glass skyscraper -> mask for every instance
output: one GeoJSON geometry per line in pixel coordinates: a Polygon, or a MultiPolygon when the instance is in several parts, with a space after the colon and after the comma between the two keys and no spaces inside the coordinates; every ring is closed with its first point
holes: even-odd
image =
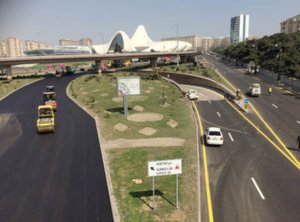
{"type": "Polygon", "coordinates": [[[241,14],[241,15],[231,18],[230,36],[231,44],[237,44],[237,43],[245,41],[249,36],[249,15],[247,15],[241,14]]]}

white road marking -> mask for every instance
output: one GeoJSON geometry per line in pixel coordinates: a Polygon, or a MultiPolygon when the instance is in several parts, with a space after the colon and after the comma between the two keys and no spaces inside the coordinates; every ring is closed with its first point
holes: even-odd
{"type": "Polygon", "coordinates": [[[234,140],[230,132],[228,134],[232,142],[234,142],[234,140]]]}
{"type": "Polygon", "coordinates": [[[298,124],[300,124],[300,121],[297,121],[298,124]]]}
{"type": "Polygon", "coordinates": [[[279,107],[274,104],[271,105],[276,108],[277,110],[278,108],[279,107]]]}
{"type": "Polygon", "coordinates": [[[217,114],[220,118],[221,116],[219,112],[218,111],[217,114]]]}
{"type": "Polygon", "coordinates": [[[256,182],[254,178],[252,176],[251,179],[258,192],[263,200],[265,200],[265,198],[259,187],[256,182]]]}
{"type": "Polygon", "coordinates": [[[211,102],[212,101],[208,100],[208,103],[211,104],[211,102]]]}

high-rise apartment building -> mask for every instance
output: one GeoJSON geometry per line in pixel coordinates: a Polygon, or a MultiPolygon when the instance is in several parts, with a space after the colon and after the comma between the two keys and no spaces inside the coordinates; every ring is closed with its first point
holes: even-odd
{"type": "Polygon", "coordinates": [[[12,37],[4,40],[0,41],[0,56],[3,57],[15,57],[22,56],[23,54],[23,42],[16,38],[12,37]]]}
{"type": "Polygon", "coordinates": [[[241,14],[241,15],[231,18],[230,35],[231,44],[237,44],[237,43],[245,41],[249,36],[249,24],[250,20],[249,19],[249,15],[247,15],[241,14]]]}
{"type": "Polygon", "coordinates": [[[299,15],[289,18],[286,20],[280,23],[281,29],[281,33],[287,33],[285,34],[292,33],[298,31],[300,31],[300,15],[299,15]]]}

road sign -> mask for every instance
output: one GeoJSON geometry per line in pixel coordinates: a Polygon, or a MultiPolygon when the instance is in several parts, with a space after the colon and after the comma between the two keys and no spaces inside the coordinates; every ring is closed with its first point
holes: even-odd
{"type": "Polygon", "coordinates": [[[148,161],[148,176],[150,177],[157,176],[174,175],[178,174],[182,174],[182,159],[174,159],[172,160],[168,160],[152,161],[148,161]]]}
{"type": "Polygon", "coordinates": [[[140,95],[140,77],[136,76],[137,77],[121,77],[117,78],[117,92],[118,96],[122,96],[127,95],[127,96],[134,95],[140,95]]]}
{"type": "Polygon", "coordinates": [[[248,104],[249,102],[248,98],[245,98],[244,100],[244,104],[248,104]]]}

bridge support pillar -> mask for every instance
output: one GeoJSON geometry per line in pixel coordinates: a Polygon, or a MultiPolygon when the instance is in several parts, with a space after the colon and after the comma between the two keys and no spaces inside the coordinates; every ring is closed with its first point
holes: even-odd
{"type": "Polygon", "coordinates": [[[7,80],[10,80],[8,81],[12,80],[12,67],[13,66],[9,65],[7,66],[6,67],[6,72],[7,80]]]}
{"type": "Polygon", "coordinates": [[[150,62],[152,68],[156,68],[157,66],[157,58],[152,58],[151,57],[150,62]]]}
{"type": "Polygon", "coordinates": [[[99,74],[103,73],[102,72],[101,67],[101,60],[96,60],[95,63],[95,71],[99,74]]]}

